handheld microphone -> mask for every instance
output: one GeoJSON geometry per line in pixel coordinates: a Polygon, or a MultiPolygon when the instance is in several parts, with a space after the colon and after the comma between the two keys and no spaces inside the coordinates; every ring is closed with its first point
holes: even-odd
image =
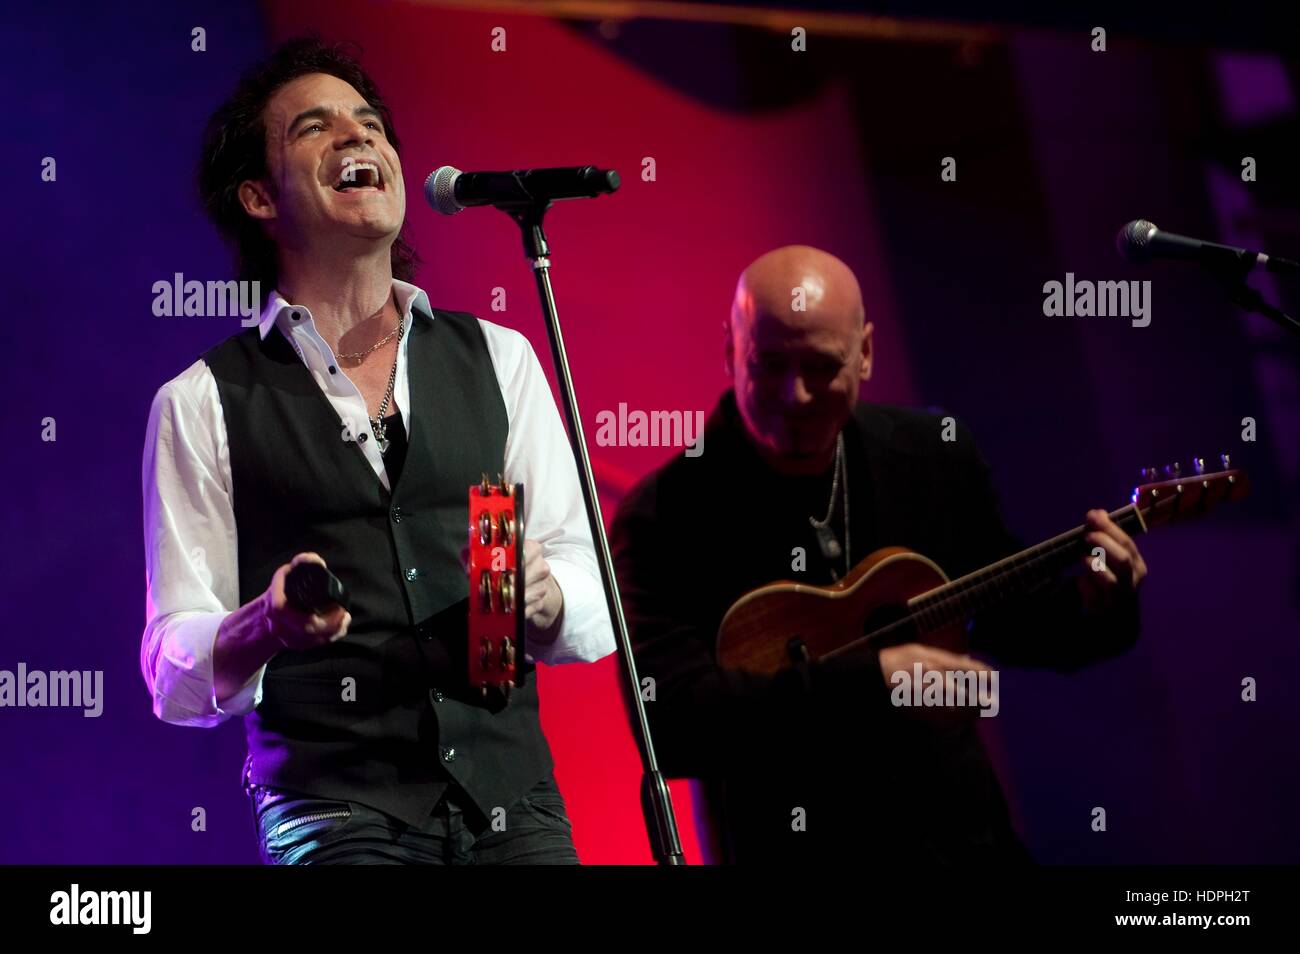
{"type": "Polygon", "coordinates": [[[592,197],[617,191],[621,181],[617,171],[600,169],[594,166],[529,169],[504,172],[465,172],[448,165],[438,168],[428,176],[423,190],[426,198],[435,211],[451,216],[468,207],[487,205],[503,208],[548,204],[555,200],[592,197]]]}
{"type": "Polygon", "coordinates": [[[1138,219],[1128,223],[1121,228],[1116,238],[1117,250],[1124,259],[1135,264],[1161,259],[1189,261],[1213,268],[1237,270],[1245,272],[1259,265],[1274,273],[1300,273],[1300,263],[1259,252],[1205,241],[1161,230],[1148,220],[1138,219]]]}
{"type": "Polygon", "coordinates": [[[292,567],[285,577],[284,584],[286,598],[289,604],[303,613],[324,613],[336,604],[348,610],[350,600],[348,592],[343,583],[325,567],[316,562],[304,562],[292,567]]]}

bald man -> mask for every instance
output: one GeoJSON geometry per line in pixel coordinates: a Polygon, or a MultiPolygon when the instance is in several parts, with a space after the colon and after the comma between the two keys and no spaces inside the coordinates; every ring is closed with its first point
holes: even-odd
{"type": "MultiPolygon", "coordinates": [[[[661,764],[668,775],[701,777],[712,784],[727,861],[798,863],[831,861],[969,863],[1031,860],[1010,822],[1005,800],[977,734],[972,710],[939,712],[895,707],[889,699],[893,672],[986,670],[982,661],[915,643],[800,663],[773,677],[721,668],[714,647],[722,615],[743,593],[781,578],[828,585],[881,546],[904,546],[926,555],[955,579],[1023,548],[1002,523],[986,464],[963,427],[948,441],[940,417],[920,411],[859,402],[859,390],[872,374],[872,334],[857,281],[843,261],[815,248],[791,245],[762,255],[741,274],[725,331],[724,362],[732,383],[705,424],[705,455],[676,458],[636,486],[617,511],[611,539],[641,676],[655,679],[655,698],[647,707],[661,764]]],[[[1099,509],[1087,513],[1088,546],[1106,550],[1105,568],[1079,574],[1014,605],[976,618],[971,628],[971,647],[999,663],[1070,671],[1128,649],[1138,637],[1137,587],[1147,570],[1134,542],[1099,509]]]]}

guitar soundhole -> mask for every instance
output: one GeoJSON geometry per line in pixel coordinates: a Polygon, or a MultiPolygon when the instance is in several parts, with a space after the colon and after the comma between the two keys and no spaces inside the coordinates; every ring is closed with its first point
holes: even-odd
{"type": "Polygon", "coordinates": [[[882,647],[917,641],[918,634],[910,619],[906,605],[890,605],[881,607],[870,613],[864,621],[863,630],[864,635],[876,634],[871,643],[882,647]]]}

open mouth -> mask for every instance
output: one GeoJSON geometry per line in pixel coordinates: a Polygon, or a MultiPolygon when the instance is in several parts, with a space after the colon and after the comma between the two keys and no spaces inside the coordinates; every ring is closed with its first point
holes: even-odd
{"type": "Polygon", "coordinates": [[[375,163],[367,161],[347,162],[343,167],[339,179],[333,187],[336,192],[344,193],[367,190],[384,191],[384,185],[380,169],[375,163]]]}

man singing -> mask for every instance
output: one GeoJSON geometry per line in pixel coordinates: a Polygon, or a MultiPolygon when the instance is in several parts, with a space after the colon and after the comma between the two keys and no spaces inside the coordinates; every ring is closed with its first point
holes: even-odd
{"type": "MultiPolygon", "coordinates": [[[[877,548],[900,545],[920,552],[956,578],[1020,549],[1000,519],[986,466],[964,428],[949,442],[939,416],[857,401],[872,370],[872,334],[857,281],[844,262],[813,248],[792,245],[761,256],[741,275],[726,330],[725,363],[733,382],[706,424],[703,456],[677,458],[638,485],[621,503],[612,531],[617,572],[642,676],[655,679],[655,700],[646,704],[666,775],[697,776],[720,783],[726,852],[736,862],[960,863],[1026,859],[971,718],[891,706],[893,673],[978,671],[987,667],[974,659],[916,642],[797,664],[773,677],[719,667],[714,654],[719,625],[728,608],[747,591],[779,579],[831,584],[877,548]],[[806,553],[806,566],[791,564],[794,551],[806,553]]],[[[1138,634],[1136,587],[1147,570],[1134,542],[1101,511],[1088,512],[1088,546],[1105,550],[1105,564],[999,613],[977,618],[971,643],[1004,663],[1071,669],[1129,648],[1138,634]]]]}
{"type": "Polygon", "coordinates": [[[411,283],[415,255],[401,235],[406,205],[398,139],[380,91],[348,54],[314,40],[296,40],[249,74],[208,122],[199,181],[206,210],[237,252],[240,279],[270,291],[258,326],[229,337],[159,389],[150,411],[143,465],[148,603],[141,659],[156,716],[170,723],[209,727],[244,714],[249,753],[244,772],[264,860],[274,863],[578,863],[542,727],[534,675],[507,698],[469,688],[465,646],[467,489],[486,473],[526,485],[526,659],[554,664],[596,660],[614,650],[612,635],[567,437],[537,358],[522,335],[464,313],[432,308],[425,292],[411,283]],[[324,562],[351,592],[350,610],[302,613],[286,602],[284,581],[290,567],[304,561],[324,562]]]}

